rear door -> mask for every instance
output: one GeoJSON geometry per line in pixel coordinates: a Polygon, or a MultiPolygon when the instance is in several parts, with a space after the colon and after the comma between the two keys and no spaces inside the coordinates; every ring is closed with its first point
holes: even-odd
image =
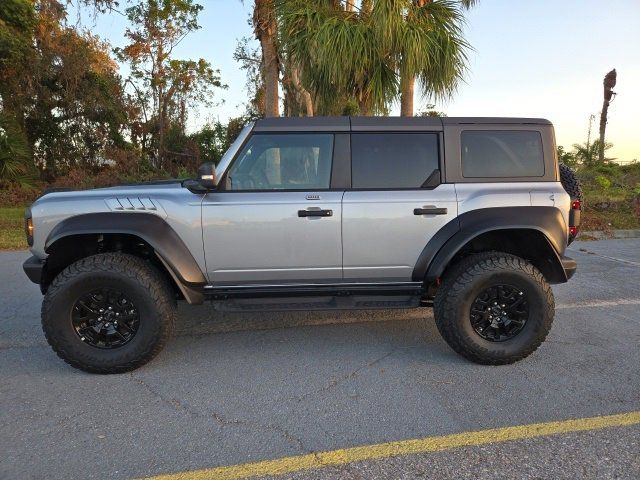
{"type": "Polygon", "coordinates": [[[437,131],[429,132],[355,132],[351,134],[351,172],[352,188],[345,193],[343,200],[343,271],[345,282],[354,281],[384,282],[399,281],[411,281],[413,270],[423,249],[431,238],[447,223],[457,217],[457,205],[454,184],[441,184],[440,161],[440,135],[437,131]]]}

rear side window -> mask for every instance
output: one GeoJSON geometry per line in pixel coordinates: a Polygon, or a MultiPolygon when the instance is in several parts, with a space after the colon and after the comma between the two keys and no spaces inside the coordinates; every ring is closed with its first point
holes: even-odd
{"type": "Polygon", "coordinates": [[[480,178],[493,177],[539,177],[544,175],[544,162],[542,140],[540,133],[536,131],[463,131],[461,135],[461,149],[462,173],[464,177],[476,177],[480,178]]]}
{"type": "Polygon", "coordinates": [[[351,137],[352,161],[352,184],[353,188],[365,189],[370,188],[420,188],[433,172],[439,168],[437,133],[354,133],[351,137]]]}

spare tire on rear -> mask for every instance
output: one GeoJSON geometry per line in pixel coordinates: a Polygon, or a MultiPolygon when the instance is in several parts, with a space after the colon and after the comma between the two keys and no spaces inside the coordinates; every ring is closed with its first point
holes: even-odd
{"type": "Polygon", "coordinates": [[[562,185],[565,190],[570,196],[574,200],[578,200],[583,201],[583,194],[580,182],[575,172],[568,165],[561,163],[559,164],[560,180],[562,185]]]}
{"type": "Polygon", "coordinates": [[[568,245],[572,243],[576,238],[580,220],[580,210],[582,209],[583,199],[583,194],[580,182],[575,172],[568,165],[561,163],[559,165],[560,180],[564,189],[569,195],[571,199],[571,208],[569,216],[569,222],[570,230],[568,238],[568,245]],[[577,206],[573,205],[577,202],[577,206]]]}

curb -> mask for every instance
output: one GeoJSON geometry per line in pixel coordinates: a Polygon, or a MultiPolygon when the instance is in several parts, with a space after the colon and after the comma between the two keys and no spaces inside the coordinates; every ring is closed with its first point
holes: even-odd
{"type": "Polygon", "coordinates": [[[619,239],[640,238],[640,229],[632,229],[628,230],[620,230],[598,231],[584,231],[579,234],[577,240],[592,239],[600,240],[605,239],[619,239]]]}

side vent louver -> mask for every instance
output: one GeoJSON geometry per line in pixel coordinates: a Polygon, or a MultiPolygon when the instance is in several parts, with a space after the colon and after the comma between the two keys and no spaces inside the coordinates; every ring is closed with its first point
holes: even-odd
{"type": "Polygon", "coordinates": [[[131,211],[143,211],[147,210],[152,211],[156,211],[157,207],[150,198],[144,197],[119,197],[117,198],[112,198],[106,199],[106,203],[111,210],[122,211],[126,210],[131,211]]]}

